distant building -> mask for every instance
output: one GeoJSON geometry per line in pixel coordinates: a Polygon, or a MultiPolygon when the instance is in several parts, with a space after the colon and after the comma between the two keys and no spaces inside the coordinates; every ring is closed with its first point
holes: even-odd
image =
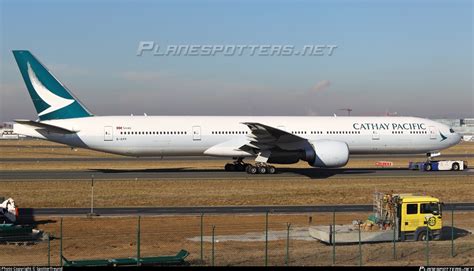
{"type": "Polygon", "coordinates": [[[460,119],[433,119],[433,120],[447,125],[453,128],[453,130],[463,135],[463,139],[466,141],[473,141],[474,139],[474,118],[464,118],[460,119]]]}
{"type": "Polygon", "coordinates": [[[0,140],[11,139],[19,139],[19,135],[14,133],[13,128],[13,123],[9,122],[7,122],[0,125],[0,140]]]}

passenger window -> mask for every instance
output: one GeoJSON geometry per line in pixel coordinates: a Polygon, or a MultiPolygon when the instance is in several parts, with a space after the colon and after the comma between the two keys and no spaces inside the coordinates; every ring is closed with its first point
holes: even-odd
{"type": "Polygon", "coordinates": [[[407,204],[407,214],[417,214],[418,212],[418,204],[407,204]]]}

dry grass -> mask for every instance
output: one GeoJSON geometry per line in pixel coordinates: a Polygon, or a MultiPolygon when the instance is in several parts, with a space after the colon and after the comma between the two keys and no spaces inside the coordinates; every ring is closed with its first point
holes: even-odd
{"type": "MultiPolygon", "coordinates": [[[[322,179],[313,180],[309,179],[286,179],[276,180],[270,179],[258,180],[246,179],[186,180],[132,180],[96,181],[94,188],[96,207],[135,206],[203,206],[240,205],[290,205],[335,204],[372,204],[372,193],[377,190],[386,192],[421,193],[435,196],[446,202],[462,202],[471,201],[474,197],[474,176],[461,176],[455,178],[451,177],[423,178],[378,178],[356,179],[352,178],[322,179]]],[[[71,180],[67,181],[12,181],[2,187],[1,193],[14,198],[18,204],[24,207],[89,207],[90,193],[90,181],[71,180]]]]}

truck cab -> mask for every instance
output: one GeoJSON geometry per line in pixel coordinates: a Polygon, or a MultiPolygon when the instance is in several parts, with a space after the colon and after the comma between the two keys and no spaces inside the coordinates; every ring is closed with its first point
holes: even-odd
{"type": "Polygon", "coordinates": [[[401,241],[412,240],[426,240],[427,237],[432,240],[439,240],[441,236],[442,222],[442,203],[436,198],[429,196],[419,196],[408,194],[398,194],[397,218],[399,225],[400,237],[401,241]],[[429,228],[428,235],[427,234],[427,228],[429,228]]]}

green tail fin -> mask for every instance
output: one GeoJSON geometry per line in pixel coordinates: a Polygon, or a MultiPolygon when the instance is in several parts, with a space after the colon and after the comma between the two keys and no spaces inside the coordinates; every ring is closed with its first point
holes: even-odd
{"type": "Polygon", "coordinates": [[[69,90],[58,80],[54,76],[47,68],[43,65],[27,50],[14,50],[13,53],[27,88],[32,99],[40,120],[65,119],[93,116],[69,90]]]}

